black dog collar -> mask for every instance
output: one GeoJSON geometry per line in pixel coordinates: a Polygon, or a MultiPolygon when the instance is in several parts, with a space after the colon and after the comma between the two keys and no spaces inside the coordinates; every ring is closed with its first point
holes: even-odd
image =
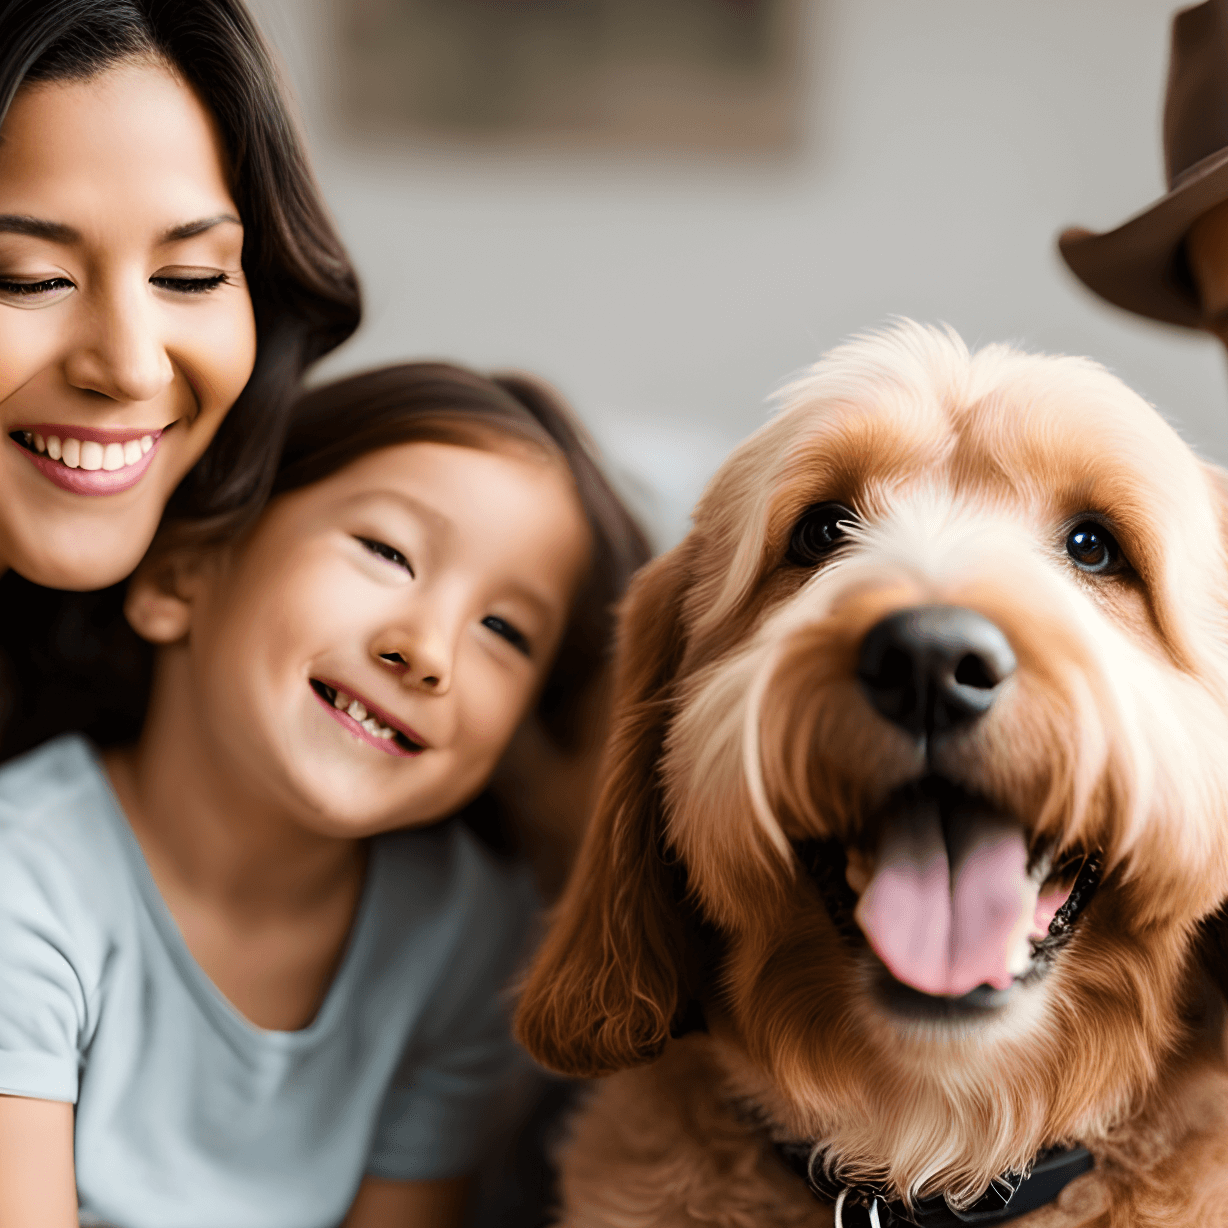
{"type": "Polygon", "coordinates": [[[777,1143],[774,1148],[784,1163],[805,1181],[815,1197],[838,1206],[837,1228],[893,1228],[910,1225],[920,1228],[960,1228],[971,1224],[983,1228],[1012,1221],[1053,1201],[1068,1183],[1094,1166],[1093,1156],[1083,1147],[1041,1152],[1027,1177],[1012,1172],[1001,1175],[977,1203],[961,1212],[951,1209],[941,1193],[915,1202],[910,1211],[900,1200],[889,1200],[882,1190],[839,1186],[820,1169],[811,1170],[811,1147],[804,1143],[777,1143]]]}

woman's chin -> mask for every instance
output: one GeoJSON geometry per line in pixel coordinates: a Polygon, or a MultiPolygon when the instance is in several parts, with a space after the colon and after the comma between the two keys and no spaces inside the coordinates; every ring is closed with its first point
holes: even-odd
{"type": "Polygon", "coordinates": [[[89,518],[82,517],[80,526],[64,525],[40,540],[12,542],[0,541],[0,570],[11,569],[29,581],[50,588],[74,591],[91,591],[109,587],[130,575],[140,561],[152,538],[156,523],[127,533],[117,528],[100,530],[101,526],[89,518]]]}

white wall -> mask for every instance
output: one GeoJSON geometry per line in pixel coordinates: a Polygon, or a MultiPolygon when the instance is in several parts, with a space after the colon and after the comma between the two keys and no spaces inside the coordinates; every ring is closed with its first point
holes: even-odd
{"type": "Polygon", "coordinates": [[[1158,129],[1172,4],[1151,0],[807,0],[807,127],[802,149],[788,159],[751,162],[459,151],[366,144],[338,128],[329,108],[331,26],[327,0],[251,0],[299,92],[317,171],[366,286],[367,316],[359,335],[326,364],[330,374],[412,356],[448,356],[483,367],[517,364],[551,378],[572,398],[617,465],[639,484],[661,541],[680,536],[691,501],[731,443],[763,420],[766,396],[787,376],[844,336],[899,314],[952,323],[971,344],[1008,339],[1032,348],[1090,354],[1108,365],[1159,406],[1203,454],[1228,462],[1228,378],[1218,344],[1196,334],[1147,323],[1101,304],[1066,273],[1052,242],[1064,224],[1112,227],[1164,191],[1158,129]]]}

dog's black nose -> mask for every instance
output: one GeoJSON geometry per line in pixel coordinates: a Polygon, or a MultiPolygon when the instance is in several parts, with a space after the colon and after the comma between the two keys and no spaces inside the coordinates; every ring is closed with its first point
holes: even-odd
{"type": "Polygon", "coordinates": [[[876,711],[915,736],[938,733],[974,719],[989,709],[1000,691],[1000,686],[1016,669],[1016,659],[1004,634],[994,623],[972,610],[954,606],[925,606],[902,611],[880,621],[868,632],[861,646],[857,675],[876,711]]]}

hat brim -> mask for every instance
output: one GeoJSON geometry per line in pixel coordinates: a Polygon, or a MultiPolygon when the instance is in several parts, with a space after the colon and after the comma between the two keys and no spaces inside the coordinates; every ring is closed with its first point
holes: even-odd
{"type": "Polygon", "coordinates": [[[1194,173],[1159,200],[1112,231],[1097,234],[1078,227],[1065,230],[1057,241],[1062,255],[1075,275],[1102,298],[1128,311],[1165,322],[1195,328],[1203,327],[1205,317],[1184,256],[1183,241],[1194,220],[1228,198],[1228,148],[1199,165],[1194,173]]]}

